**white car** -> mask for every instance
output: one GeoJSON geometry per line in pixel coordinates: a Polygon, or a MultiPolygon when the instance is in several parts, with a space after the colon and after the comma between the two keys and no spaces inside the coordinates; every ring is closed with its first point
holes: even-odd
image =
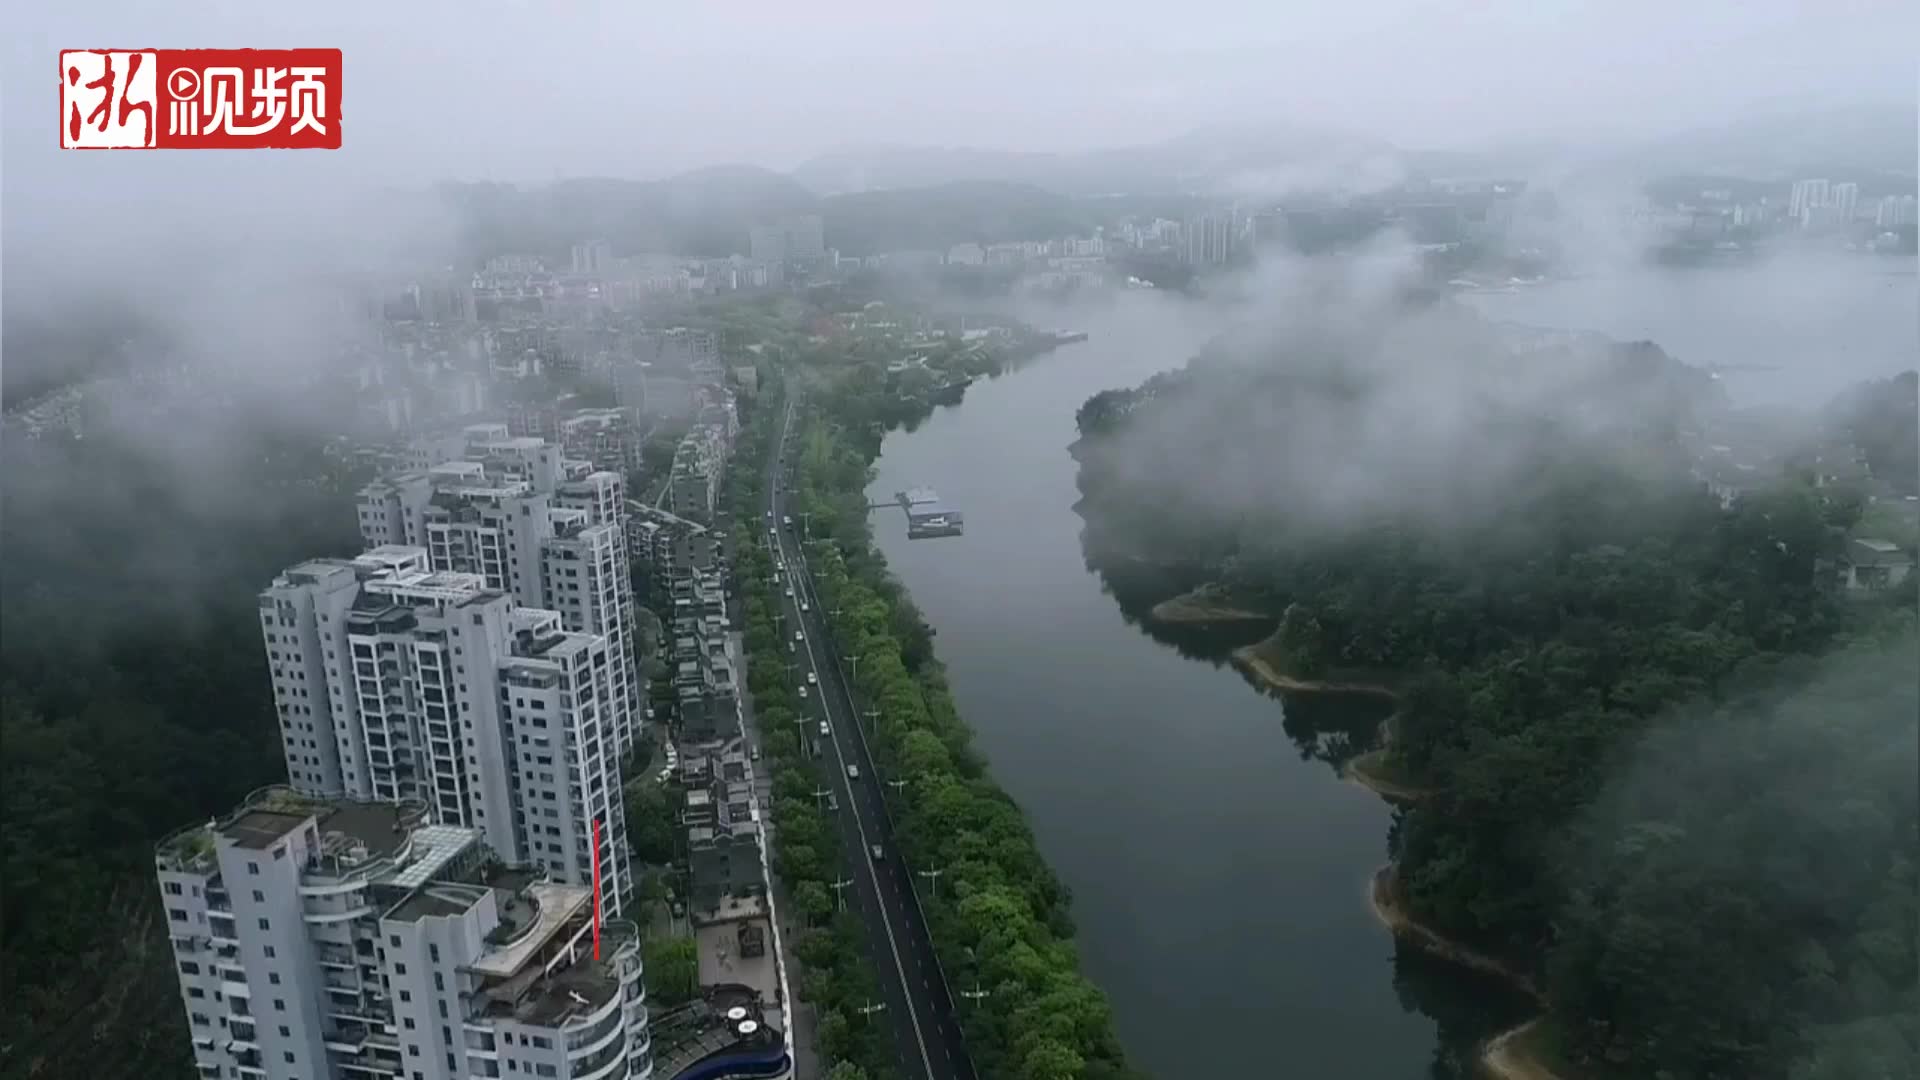
{"type": "Polygon", "coordinates": [[[797,630],[794,633],[794,638],[795,642],[804,642],[805,639],[803,631],[797,630]]]}
{"type": "Polygon", "coordinates": [[[858,780],[860,775],[858,766],[850,764],[846,766],[846,772],[848,777],[853,780],[858,780]]]}
{"type": "MultiPolygon", "coordinates": [[[[793,598],[795,594],[792,587],[790,585],[784,589],[784,593],[787,598],[793,598]]],[[[804,603],[803,605],[803,611],[804,609],[804,603]]]]}
{"type": "Polygon", "coordinates": [[[810,670],[807,674],[807,683],[810,685],[817,685],[818,683],[817,674],[810,670]]]}
{"type": "Polygon", "coordinates": [[[830,733],[830,728],[828,720],[821,720],[819,724],[819,735],[826,738],[830,733]]]}
{"type": "Polygon", "coordinates": [[[803,613],[811,611],[808,603],[805,599],[801,599],[798,606],[803,613]]]}
{"type": "Polygon", "coordinates": [[[808,689],[806,685],[802,685],[798,687],[800,699],[804,700],[808,698],[808,689]]]}

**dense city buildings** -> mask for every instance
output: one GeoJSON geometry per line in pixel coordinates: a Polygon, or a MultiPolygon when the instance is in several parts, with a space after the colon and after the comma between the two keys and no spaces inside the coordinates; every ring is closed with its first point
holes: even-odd
{"type": "Polygon", "coordinates": [[[1188,222],[1185,231],[1185,246],[1182,259],[1188,264],[1195,266],[1223,266],[1232,260],[1235,248],[1235,227],[1231,216],[1214,214],[1200,217],[1188,222]]]}
{"type": "Polygon", "coordinates": [[[604,241],[596,241],[588,243],[574,244],[571,253],[571,269],[575,275],[589,275],[602,274],[612,269],[613,261],[609,244],[604,241]]]}

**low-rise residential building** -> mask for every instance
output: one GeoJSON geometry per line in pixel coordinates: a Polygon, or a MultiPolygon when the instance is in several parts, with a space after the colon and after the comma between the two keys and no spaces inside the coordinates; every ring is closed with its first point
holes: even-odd
{"type": "Polygon", "coordinates": [[[568,458],[589,462],[597,469],[624,475],[640,468],[645,433],[634,421],[628,409],[585,409],[557,421],[555,434],[568,458]]]}
{"type": "Polygon", "coordinates": [[[1899,587],[1907,582],[1914,568],[1914,557],[1890,541],[1873,538],[1856,538],[1848,541],[1845,568],[1845,585],[1852,590],[1879,590],[1899,587]]]}
{"type": "Polygon", "coordinates": [[[703,407],[695,424],[677,447],[669,483],[669,504],[675,515],[703,524],[711,524],[738,426],[732,395],[717,389],[708,404],[703,407]]]}
{"type": "Polygon", "coordinates": [[[686,833],[690,881],[690,907],[696,917],[712,917],[728,909],[730,901],[749,901],[765,896],[766,884],[762,868],[762,839],[752,763],[742,740],[735,739],[727,743],[682,754],[678,776],[686,798],[680,821],[686,833]]]}

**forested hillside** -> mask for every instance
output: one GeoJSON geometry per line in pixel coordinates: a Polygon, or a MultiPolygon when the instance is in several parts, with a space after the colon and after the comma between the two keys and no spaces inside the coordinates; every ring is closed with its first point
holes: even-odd
{"type": "Polygon", "coordinates": [[[277,570],[302,557],[356,549],[351,477],[323,453],[317,435],[284,428],[271,434],[227,413],[186,422],[164,442],[153,431],[83,440],[9,441],[0,537],[8,561],[0,607],[0,788],[5,823],[0,884],[4,896],[6,1045],[0,1053],[6,1075],[87,1077],[180,1075],[187,1070],[185,1027],[152,873],[152,842],[183,823],[224,811],[248,790],[284,777],[253,597],[277,570]]]}
{"type": "MultiPolygon", "coordinates": [[[[1912,585],[1870,596],[1843,594],[1836,571],[1862,504],[1855,493],[1779,479],[1724,506],[1693,477],[1689,449],[1725,408],[1697,376],[1646,346],[1520,360],[1448,315],[1387,329],[1333,329],[1223,347],[1184,370],[1090,400],[1080,414],[1082,506],[1090,561],[1171,565],[1225,585],[1236,606],[1268,611],[1280,626],[1262,654],[1292,675],[1389,678],[1404,689],[1383,771],[1424,796],[1400,811],[1392,839],[1399,890],[1421,920],[1531,975],[1552,1001],[1560,1053],[1590,1076],[1899,1076],[1914,1058],[1916,804],[1912,585]]],[[[1905,446],[1915,445],[1914,413],[1906,412],[1905,446]]]]}

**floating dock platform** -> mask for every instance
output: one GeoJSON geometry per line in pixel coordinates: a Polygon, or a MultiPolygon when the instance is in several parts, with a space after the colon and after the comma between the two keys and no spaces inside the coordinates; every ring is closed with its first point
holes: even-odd
{"type": "Polygon", "coordinates": [[[925,539],[964,535],[964,515],[942,503],[937,492],[930,488],[918,487],[896,493],[896,500],[908,517],[908,539],[925,539]]]}

